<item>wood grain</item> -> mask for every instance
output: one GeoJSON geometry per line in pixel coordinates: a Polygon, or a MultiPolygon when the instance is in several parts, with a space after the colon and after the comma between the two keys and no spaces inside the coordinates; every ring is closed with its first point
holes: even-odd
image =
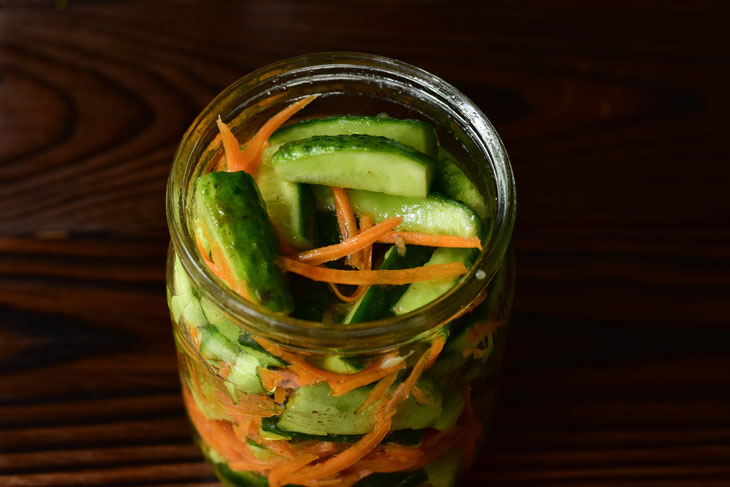
{"type": "Polygon", "coordinates": [[[163,202],[166,178],[176,145],[193,118],[219,91],[254,68],[300,53],[329,50],[370,51],[416,64],[454,83],[480,106],[496,126],[511,156],[518,187],[518,220],[514,240],[518,266],[518,283],[500,404],[491,438],[464,485],[637,486],[730,486],[730,310],[730,216],[727,109],[730,105],[730,6],[722,1],[545,2],[397,1],[146,2],[60,1],[0,2],[0,422],[0,486],[42,486],[218,485],[193,445],[182,406],[164,288],[164,264],[168,241],[163,202]]]}

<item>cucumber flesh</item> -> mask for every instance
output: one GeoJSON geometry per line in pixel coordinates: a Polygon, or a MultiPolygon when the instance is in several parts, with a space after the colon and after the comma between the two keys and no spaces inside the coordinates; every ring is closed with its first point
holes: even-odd
{"type": "Polygon", "coordinates": [[[372,387],[365,387],[359,388],[337,397],[332,397],[330,387],[326,382],[314,385],[300,387],[288,401],[285,410],[275,425],[282,430],[316,435],[339,434],[364,434],[372,431],[375,424],[375,418],[373,414],[355,414],[356,409],[365,401],[372,387]]]}
{"type": "MultiPolygon", "coordinates": [[[[395,286],[383,285],[370,286],[363,296],[355,303],[344,320],[344,324],[356,323],[380,319],[392,315],[391,308],[407,289],[408,285],[395,286]]],[[[406,253],[402,256],[398,253],[398,249],[394,245],[387,251],[380,269],[382,270],[411,268],[420,266],[427,262],[431,254],[429,249],[421,246],[409,245],[406,249],[406,253]]]]}
{"type": "Polygon", "coordinates": [[[256,175],[256,181],[266,205],[267,212],[278,235],[293,249],[302,250],[314,247],[314,200],[309,186],[285,181],[278,176],[271,162],[272,152],[270,148],[264,151],[259,169],[256,175]]]}
{"type": "Polygon", "coordinates": [[[379,116],[351,116],[347,115],[299,122],[279,129],[269,139],[270,146],[275,149],[288,142],[299,140],[315,136],[357,134],[388,137],[409,146],[432,157],[437,156],[438,142],[435,131],[431,125],[419,120],[401,119],[379,116]]]}
{"type": "Polygon", "coordinates": [[[247,394],[259,394],[265,392],[257,373],[257,368],[259,364],[258,360],[254,357],[245,353],[240,353],[237,358],[226,380],[238,389],[247,394]]]}
{"type": "Polygon", "coordinates": [[[260,365],[264,367],[285,367],[286,365],[283,361],[265,351],[248,333],[242,332],[238,338],[238,344],[246,353],[256,358],[260,365]]]}
{"type": "Polygon", "coordinates": [[[427,195],[434,172],[435,162],[432,158],[413,148],[389,138],[376,136],[353,134],[355,135],[316,136],[284,144],[273,156],[272,163],[279,177],[290,182],[317,184],[335,187],[353,188],[395,195],[423,198],[427,195]]]}
{"type": "Polygon", "coordinates": [[[433,184],[435,190],[449,197],[462,202],[475,212],[483,221],[490,213],[487,207],[484,196],[480,193],[476,186],[464,173],[458,165],[453,156],[440,146],[437,158],[436,173],[433,184]]]}
{"type": "Polygon", "coordinates": [[[200,353],[203,358],[210,361],[221,361],[231,364],[235,364],[241,351],[240,346],[236,343],[231,341],[227,338],[213,325],[203,326],[199,331],[200,335],[200,353]]]}
{"type": "Polygon", "coordinates": [[[217,250],[216,255],[223,259],[234,280],[234,286],[245,288],[251,301],[275,312],[288,313],[293,310],[293,301],[284,274],[275,262],[278,249],[278,241],[255,182],[248,173],[240,172],[213,172],[199,177],[196,182],[195,205],[199,225],[203,227],[212,247],[217,250]]]}
{"type": "MultiPolygon", "coordinates": [[[[412,283],[398,301],[392,308],[393,314],[400,315],[410,312],[427,304],[449,291],[456,284],[458,277],[451,279],[445,279],[412,283]]],[[[463,263],[469,269],[478,255],[477,249],[447,248],[437,248],[430,259],[425,266],[455,262],[463,263]]]]}
{"type": "MultiPolygon", "coordinates": [[[[444,235],[468,237],[482,236],[483,226],[482,222],[475,212],[462,203],[435,193],[430,194],[425,198],[412,198],[359,190],[348,190],[348,196],[354,212],[359,216],[369,214],[378,223],[392,217],[399,216],[404,220],[395,230],[419,232],[436,235],[444,235]]],[[[334,212],[334,202],[331,189],[323,186],[315,186],[314,192],[317,205],[319,210],[334,212]]]]}

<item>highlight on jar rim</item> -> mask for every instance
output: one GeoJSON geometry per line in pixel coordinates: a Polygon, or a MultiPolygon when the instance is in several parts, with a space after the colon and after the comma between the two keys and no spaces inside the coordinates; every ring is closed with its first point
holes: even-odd
{"type": "Polygon", "coordinates": [[[321,53],[281,61],[246,76],[219,95],[193,122],[176,155],[168,186],[168,218],[172,239],[168,268],[168,294],[186,407],[201,449],[225,485],[434,485],[451,485],[473,460],[493,407],[513,290],[514,271],[507,249],[514,220],[514,185],[506,153],[495,131],[477,107],[451,85],[411,65],[376,56],[350,53],[321,53]]]}

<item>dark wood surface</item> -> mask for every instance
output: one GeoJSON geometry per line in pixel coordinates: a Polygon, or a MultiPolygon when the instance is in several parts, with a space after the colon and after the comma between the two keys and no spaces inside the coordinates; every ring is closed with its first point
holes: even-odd
{"type": "Polygon", "coordinates": [[[322,50],[356,50],[391,56],[422,67],[452,82],[480,105],[498,129],[511,156],[518,186],[518,221],[513,241],[518,263],[518,283],[501,397],[492,437],[464,485],[657,486],[730,486],[730,130],[730,3],[721,1],[659,1],[363,2],[137,2],[133,1],[0,1],[0,485],[111,486],[152,485],[217,485],[193,444],[182,407],[164,289],[164,259],[168,243],[163,192],[174,149],[196,113],[221,89],[256,67],[293,55],[322,50]]]}

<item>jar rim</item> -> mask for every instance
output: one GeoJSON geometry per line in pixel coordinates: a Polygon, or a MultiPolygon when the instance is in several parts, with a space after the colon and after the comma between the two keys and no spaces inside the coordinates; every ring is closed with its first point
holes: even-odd
{"type": "Polygon", "coordinates": [[[166,196],[167,219],[173,246],[185,270],[200,293],[213,301],[250,332],[291,348],[308,351],[335,351],[345,353],[363,353],[384,350],[410,342],[430,333],[463,312],[483,293],[502,262],[510,240],[515,218],[515,196],[514,179],[506,151],[495,129],[478,107],[454,86],[422,69],[400,61],[376,55],[350,52],[323,52],[289,58],[263,67],[236,81],[214,98],[196,118],[184,135],[175,155],[169,177],[166,196]],[[321,323],[297,319],[275,313],[246,301],[226,286],[221,286],[198,254],[194,239],[188,229],[186,216],[187,184],[191,166],[199,163],[194,158],[201,146],[199,136],[203,127],[214,121],[225,106],[239,96],[242,88],[248,87],[254,92],[264,84],[270,85],[284,76],[302,74],[304,78],[320,68],[339,69],[343,76],[353,69],[376,77],[393,76],[402,77],[442,105],[448,106],[450,115],[460,117],[457,121],[480,151],[485,164],[491,164],[496,192],[496,208],[492,234],[472,267],[449,292],[424,306],[404,315],[356,324],[321,323]]]}

